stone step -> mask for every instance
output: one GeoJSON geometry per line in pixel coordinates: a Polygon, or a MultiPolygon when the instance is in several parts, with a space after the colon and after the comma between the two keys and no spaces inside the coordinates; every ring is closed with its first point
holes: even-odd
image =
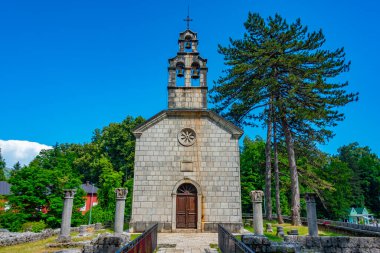
{"type": "Polygon", "coordinates": [[[175,230],[176,232],[174,233],[197,233],[197,229],[177,229],[175,230]]]}

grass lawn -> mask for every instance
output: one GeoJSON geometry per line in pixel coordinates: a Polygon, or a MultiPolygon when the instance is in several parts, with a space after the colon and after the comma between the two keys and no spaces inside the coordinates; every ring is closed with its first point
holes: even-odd
{"type": "Polygon", "coordinates": [[[3,247],[0,248],[0,253],[18,252],[29,253],[37,253],[54,252],[60,250],[60,248],[46,248],[45,245],[49,243],[54,243],[58,236],[55,236],[42,240],[28,243],[15,245],[11,246],[3,247]]]}
{"type": "MultiPolygon", "coordinates": [[[[32,242],[10,246],[0,248],[0,253],[10,253],[14,252],[31,253],[49,253],[54,252],[60,250],[62,250],[62,248],[46,248],[45,245],[50,243],[54,243],[57,238],[57,236],[53,236],[46,239],[32,242]]],[[[78,235],[78,232],[75,232],[71,233],[72,239],[72,241],[77,242],[83,241],[90,240],[94,238],[99,234],[102,233],[111,232],[111,230],[100,230],[99,232],[92,234],[94,235],[83,237],[74,237],[78,235]]]]}
{"type": "Polygon", "coordinates": [[[218,248],[218,244],[210,244],[210,246],[209,244],[210,248],[215,249],[217,249],[218,253],[222,253],[219,247],[218,248]]]}
{"type": "MultiPolygon", "coordinates": [[[[272,220],[271,222],[264,220],[264,231],[266,227],[266,223],[272,223],[273,232],[264,232],[264,235],[270,239],[271,241],[275,241],[279,242],[284,240],[280,237],[276,236],[277,226],[283,226],[285,235],[287,235],[287,232],[293,229],[297,229],[299,233],[299,235],[303,236],[308,235],[308,227],[306,226],[292,226],[291,224],[287,223],[282,224],[278,224],[276,220],[272,220]]],[[[319,236],[341,236],[341,234],[319,230],[319,236]]],[[[245,226],[244,228],[251,232],[253,232],[253,228],[250,226],[245,226]]]]}
{"type": "Polygon", "coordinates": [[[130,240],[133,241],[134,240],[142,234],[140,233],[134,233],[130,235],[130,240]]]}

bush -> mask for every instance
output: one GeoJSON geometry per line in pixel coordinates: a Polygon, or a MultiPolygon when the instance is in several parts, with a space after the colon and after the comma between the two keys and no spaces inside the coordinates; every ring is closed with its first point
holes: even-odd
{"type": "Polygon", "coordinates": [[[3,228],[7,229],[13,232],[18,232],[21,230],[22,224],[26,222],[27,217],[28,216],[22,213],[18,213],[11,210],[7,210],[9,211],[1,212],[0,213],[0,227],[3,228]]]}
{"type": "MultiPolygon", "coordinates": [[[[114,210],[106,210],[102,209],[99,205],[92,207],[91,218],[91,222],[92,224],[97,223],[107,224],[108,223],[112,224],[114,220],[114,210]]],[[[90,212],[89,210],[83,217],[83,224],[88,224],[90,212]]]]}
{"type": "Polygon", "coordinates": [[[40,221],[38,222],[27,222],[22,225],[22,231],[27,232],[32,232],[36,233],[40,232],[47,227],[44,221],[40,221]]]}

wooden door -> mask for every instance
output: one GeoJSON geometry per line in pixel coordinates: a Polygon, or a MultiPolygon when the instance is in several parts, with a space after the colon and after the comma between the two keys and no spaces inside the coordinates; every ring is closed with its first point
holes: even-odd
{"type": "Polygon", "coordinates": [[[179,187],[177,192],[176,209],[176,227],[186,229],[186,228],[197,229],[197,196],[196,189],[193,185],[189,184],[184,184],[179,187]]]}

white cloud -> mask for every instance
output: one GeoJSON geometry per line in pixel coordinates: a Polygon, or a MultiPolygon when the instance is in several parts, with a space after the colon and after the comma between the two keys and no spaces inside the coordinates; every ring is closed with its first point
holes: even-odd
{"type": "Polygon", "coordinates": [[[1,153],[6,162],[7,167],[11,167],[19,161],[23,165],[28,165],[39,153],[43,149],[50,149],[53,147],[35,142],[16,140],[0,140],[1,153]]]}

